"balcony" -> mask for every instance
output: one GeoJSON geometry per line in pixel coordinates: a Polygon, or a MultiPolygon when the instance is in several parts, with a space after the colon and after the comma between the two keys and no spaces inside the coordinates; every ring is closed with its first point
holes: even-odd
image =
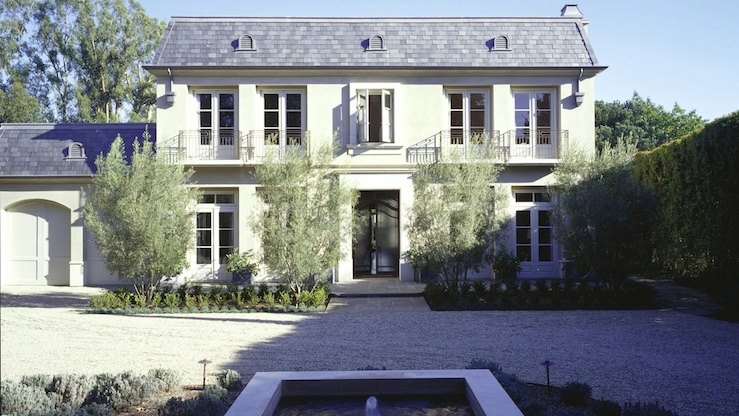
{"type": "Polygon", "coordinates": [[[192,130],[181,130],[179,134],[157,145],[157,151],[168,163],[205,164],[261,164],[268,157],[280,158],[292,152],[303,153],[307,151],[309,136],[309,132],[305,131],[277,130],[252,130],[246,133],[238,131],[192,130]]]}
{"type": "Polygon", "coordinates": [[[509,164],[518,163],[526,164],[535,163],[553,163],[561,157],[562,153],[568,142],[568,130],[556,131],[540,129],[534,139],[525,131],[489,132],[479,131],[451,130],[441,131],[411,146],[406,149],[406,159],[408,163],[434,163],[439,162],[477,159],[509,164]]]}

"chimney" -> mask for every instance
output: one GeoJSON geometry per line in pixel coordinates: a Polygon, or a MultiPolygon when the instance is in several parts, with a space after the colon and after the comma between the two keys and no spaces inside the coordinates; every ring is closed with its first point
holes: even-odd
{"type": "Polygon", "coordinates": [[[581,18],[584,16],[583,15],[579,9],[577,4],[565,4],[561,10],[561,17],[568,17],[581,18]]]}

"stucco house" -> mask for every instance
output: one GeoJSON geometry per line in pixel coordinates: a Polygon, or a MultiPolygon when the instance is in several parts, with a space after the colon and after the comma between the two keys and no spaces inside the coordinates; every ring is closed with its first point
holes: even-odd
{"type": "MultiPolygon", "coordinates": [[[[291,147],[308,150],[333,139],[340,145],[333,163],[342,171],[342,180],[360,190],[359,210],[366,210],[371,220],[353,239],[350,230],[340,236],[346,256],[334,269],[334,280],[341,283],[358,277],[391,276],[406,281],[414,279],[414,269],[401,255],[410,247],[405,229],[413,199],[412,174],[419,163],[438,163],[450,157],[483,157],[504,163],[504,169],[495,184],[509,196],[510,235],[506,244],[523,260],[522,278],[559,277],[562,252],[554,240],[549,219],[551,170],[568,146],[594,151],[594,77],[606,68],[597,62],[587,34],[588,23],[575,5],[565,5],[560,16],[533,18],[300,18],[175,17],[170,21],[158,52],[146,69],[157,77],[157,113],[156,130],[157,151],[172,162],[194,168],[193,183],[203,194],[193,226],[197,235],[186,277],[201,281],[229,279],[224,267],[224,255],[233,249],[258,249],[259,242],[249,226],[259,185],[253,175],[254,167],[263,162],[266,152],[281,152],[291,147]],[[377,250],[374,262],[367,248],[372,237],[377,250]]],[[[7,183],[5,168],[0,165],[0,204],[3,235],[3,283],[18,281],[10,247],[16,237],[6,232],[14,218],[14,209],[24,202],[42,198],[62,185],[53,175],[38,180],[38,195],[18,195],[20,185],[7,183]]],[[[94,250],[94,244],[71,239],[71,249],[84,277],[69,284],[95,284],[92,268],[78,251],[94,250]]],[[[71,206],[70,227],[81,227],[76,206],[71,206]]],[[[90,239],[81,229],[73,232],[81,239],[90,239]]]]}

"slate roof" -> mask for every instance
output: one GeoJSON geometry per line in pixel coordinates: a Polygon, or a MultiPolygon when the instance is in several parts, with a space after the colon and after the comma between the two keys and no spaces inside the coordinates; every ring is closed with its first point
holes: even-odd
{"type": "Polygon", "coordinates": [[[95,160],[99,154],[107,153],[114,139],[120,134],[125,144],[126,153],[130,155],[133,141],[137,138],[141,141],[146,127],[151,135],[151,140],[155,139],[155,124],[121,123],[117,124],[0,124],[0,177],[77,177],[92,176],[96,170],[95,160]],[[86,159],[67,159],[68,148],[73,142],[82,143],[85,153],[86,159]]]}
{"type": "Polygon", "coordinates": [[[600,67],[580,18],[572,17],[528,18],[255,18],[173,17],[168,26],[161,45],[148,68],[169,67],[273,68],[278,67],[343,68],[543,68],[600,67]],[[510,40],[510,51],[490,51],[491,39],[504,33],[510,40]],[[382,35],[387,51],[365,51],[368,39],[375,34],[382,35]],[[236,51],[237,41],[244,33],[253,36],[255,51],[236,51]]]}

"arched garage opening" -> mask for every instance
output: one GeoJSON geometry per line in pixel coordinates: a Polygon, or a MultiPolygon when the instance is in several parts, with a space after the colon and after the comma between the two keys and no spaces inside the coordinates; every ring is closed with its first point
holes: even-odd
{"type": "Polygon", "coordinates": [[[3,284],[16,285],[69,285],[71,212],[68,208],[49,201],[34,200],[13,205],[6,210],[3,220],[2,256],[3,260],[3,284]]]}

